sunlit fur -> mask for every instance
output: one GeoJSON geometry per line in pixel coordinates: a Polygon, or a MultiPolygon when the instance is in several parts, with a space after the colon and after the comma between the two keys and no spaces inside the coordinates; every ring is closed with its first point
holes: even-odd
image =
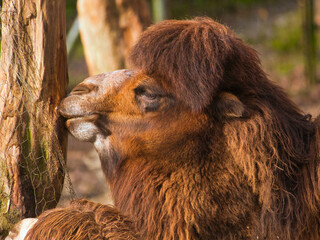
{"type": "MultiPolygon", "coordinates": [[[[208,130],[211,142],[207,141],[199,146],[203,147],[206,143],[212,147],[210,158],[203,163],[192,167],[189,179],[183,188],[185,197],[189,203],[176,209],[174,223],[170,222],[171,234],[180,227],[187,231],[189,221],[185,221],[183,228],[178,220],[189,214],[193,206],[197,210],[192,215],[199,215],[199,209],[209,210],[204,202],[197,207],[194,203],[198,201],[192,198],[193,194],[198,197],[199,193],[193,193],[191,180],[198,174],[208,181],[201,182],[202,187],[206,192],[208,199],[212,193],[209,205],[215,216],[212,220],[214,227],[206,227],[201,224],[195,224],[195,229],[211,229],[212,235],[219,239],[238,239],[242,237],[265,239],[319,239],[319,194],[320,188],[319,181],[319,136],[315,137],[315,125],[320,125],[311,122],[311,117],[303,114],[281,89],[270,82],[261,68],[259,59],[256,52],[241,41],[227,28],[208,19],[199,18],[191,21],[166,21],[147,30],[133,50],[132,57],[133,65],[169,85],[185,103],[189,104],[192,109],[204,111],[209,107],[209,112],[216,107],[212,97],[223,91],[231,92],[239,98],[245,106],[249,115],[244,119],[233,119],[213,121],[212,133],[208,130]],[[217,135],[219,140],[212,141],[217,135]],[[217,142],[222,142],[220,147],[217,142]],[[316,154],[314,149],[318,149],[316,154]]],[[[161,205],[165,209],[182,204],[178,197],[167,206],[161,205]]],[[[203,214],[203,222],[207,223],[211,222],[210,213],[203,214]]],[[[187,178],[188,169],[178,171],[187,178]]],[[[178,184],[177,192],[182,185],[178,184]]],[[[154,206],[159,211],[159,206],[154,206]]],[[[153,227],[148,225],[148,229],[153,227]]]]}
{"type": "MultiPolygon", "coordinates": [[[[79,85],[61,104],[60,113],[68,119],[67,126],[71,133],[80,139],[93,142],[100,156],[103,170],[110,185],[116,207],[123,214],[133,219],[142,239],[251,239],[320,240],[320,204],[320,167],[320,118],[315,120],[309,115],[303,114],[281,89],[271,82],[261,68],[257,53],[239,39],[227,28],[206,17],[183,21],[165,21],[151,27],[144,32],[132,51],[131,61],[134,70],[117,72],[89,78],[79,85]]],[[[69,214],[66,219],[72,218],[69,214]]]]}
{"type": "Polygon", "coordinates": [[[126,217],[120,214],[116,209],[109,206],[93,203],[86,200],[75,200],[68,208],[58,208],[47,211],[41,215],[31,231],[27,235],[26,239],[35,240],[86,240],[90,239],[99,240],[135,240],[139,239],[135,228],[133,222],[126,217]]]}

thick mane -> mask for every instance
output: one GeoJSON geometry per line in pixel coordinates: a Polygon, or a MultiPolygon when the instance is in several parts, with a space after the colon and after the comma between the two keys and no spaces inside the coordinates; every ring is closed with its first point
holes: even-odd
{"type": "Polygon", "coordinates": [[[159,24],[149,27],[142,35],[140,39],[133,49],[130,59],[134,67],[144,70],[149,75],[164,81],[164,85],[166,85],[180,97],[184,102],[195,110],[201,109],[211,101],[212,95],[223,78],[224,74],[224,62],[226,58],[232,50],[230,43],[231,31],[226,27],[215,22],[208,18],[197,18],[193,20],[179,21],[172,20],[164,21],[159,24]]]}
{"type": "Polygon", "coordinates": [[[262,116],[258,116],[246,122],[238,121],[226,124],[224,130],[230,150],[234,160],[248,178],[254,191],[258,196],[261,206],[260,227],[259,231],[261,236],[265,236],[269,239],[302,239],[306,232],[312,232],[316,222],[318,228],[319,218],[319,200],[314,188],[310,183],[320,175],[317,174],[310,177],[310,168],[316,166],[313,157],[309,151],[311,144],[311,138],[314,137],[313,125],[308,117],[302,118],[299,124],[295,118],[295,124],[288,119],[278,119],[270,118],[270,114],[277,114],[268,112],[266,108],[262,116]]]}
{"type": "MultiPolygon", "coordinates": [[[[225,121],[222,128],[231,157],[228,161],[233,161],[243,172],[249,182],[261,205],[261,214],[257,220],[259,226],[254,234],[269,239],[299,239],[306,237],[306,233],[313,233],[315,228],[319,229],[319,213],[320,209],[319,192],[319,153],[314,153],[319,137],[316,132],[316,126],[320,124],[312,122],[310,115],[304,115],[286,95],[283,90],[273,84],[261,68],[258,54],[234,35],[229,29],[207,18],[197,18],[193,20],[181,21],[166,21],[151,27],[144,33],[132,52],[131,61],[135,67],[160,80],[174,92],[181,101],[196,111],[203,111],[206,107],[213,118],[216,113],[215,108],[216,103],[215,98],[219,92],[226,91],[236,95],[245,106],[248,115],[242,118],[225,121]]],[[[319,231],[314,236],[308,235],[309,239],[319,239],[319,231]]]]}
{"type": "Polygon", "coordinates": [[[235,39],[236,52],[241,53],[229,61],[227,65],[233,68],[225,76],[226,83],[223,90],[234,92],[247,107],[252,116],[247,121],[236,121],[227,123],[225,131],[232,154],[235,160],[244,171],[255,190],[259,195],[259,199],[262,204],[260,223],[262,236],[272,239],[301,239],[306,237],[306,233],[318,232],[315,236],[308,236],[308,239],[319,239],[319,230],[314,232],[314,228],[319,229],[319,214],[320,210],[319,191],[319,154],[314,153],[316,137],[316,129],[319,123],[313,122],[310,115],[304,115],[282,90],[271,82],[261,68],[257,61],[251,61],[253,54],[249,47],[245,46],[235,39]]]}

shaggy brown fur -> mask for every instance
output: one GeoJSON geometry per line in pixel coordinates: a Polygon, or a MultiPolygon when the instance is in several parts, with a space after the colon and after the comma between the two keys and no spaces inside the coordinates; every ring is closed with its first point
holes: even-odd
{"type": "Polygon", "coordinates": [[[90,239],[101,240],[135,240],[139,239],[135,228],[133,222],[113,208],[108,206],[90,202],[83,200],[75,200],[68,208],[58,208],[47,211],[38,217],[38,221],[26,237],[26,240],[30,239],[31,240],[54,240],[86,240],[90,239]]]}
{"type": "Polygon", "coordinates": [[[61,104],[60,112],[66,118],[69,131],[78,139],[93,142],[100,156],[102,167],[110,184],[116,207],[125,215],[133,219],[142,239],[251,239],[320,240],[320,206],[320,129],[320,118],[313,121],[310,115],[304,115],[282,90],[271,82],[261,68],[257,53],[241,41],[227,28],[206,17],[183,21],[165,21],[146,30],[132,52],[131,60],[135,71],[124,70],[88,78],[75,89],[61,104]]]}
{"type": "MultiPolygon", "coordinates": [[[[234,119],[221,119],[215,121],[211,134],[209,128],[207,134],[213,136],[220,135],[215,142],[211,136],[211,163],[204,163],[198,171],[208,180],[202,183],[208,198],[212,193],[211,212],[217,204],[217,213],[210,224],[210,214],[204,214],[205,225],[195,224],[194,229],[210,230],[217,239],[257,238],[262,239],[319,239],[319,187],[319,153],[310,152],[319,147],[320,136],[315,136],[315,126],[320,124],[311,122],[311,117],[303,114],[287,97],[281,89],[270,82],[260,66],[260,62],[256,52],[241,41],[227,28],[206,18],[199,18],[191,21],[166,21],[150,28],[144,33],[132,52],[133,65],[147,74],[161,81],[185,103],[195,110],[207,111],[211,117],[218,116],[217,103],[213,98],[220,92],[225,91],[236,95],[244,105],[247,112],[246,118],[234,119]],[[222,175],[215,179],[213,175],[222,175]]],[[[190,181],[184,187],[178,186],[183,189],[190,205],[180,206],[186,213],[177,212],[174,222],[178,225],[179,216],[187,215],[197,201],[191,197],[190,181]]],[[[191,177],[197,175],[198,166],[193,166],[191,177]]],[[[203,208],[200,202],[195,211],[199,215],[199,209],[203,208]]],[[[172,201],[171,206],[179,206],[178,202],[172,201]]],[[[170,222],[172,232],[177,231],[170,222]]],[[[155,206],[155,212],[161,207],[155,206]]],[[[186,224],[183,228],[187,231],[186,224]]],[[[151,226],[147,227],[149,232],[151,226]]]]}

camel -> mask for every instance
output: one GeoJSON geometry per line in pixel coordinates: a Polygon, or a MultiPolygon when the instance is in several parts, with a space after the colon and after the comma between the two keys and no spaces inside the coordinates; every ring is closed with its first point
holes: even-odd
{"type": "MultiPolygon", "coordinates": [[[[302,112],[280,87],[276,86],[262,69],[257,52],[242,41],[228,28],[208,18],[197,18],[190,20],[167,20],[148,28],[133,48],[131,54],[131,68],[102,74],[88,78],[78,85],[61,103],[59,111],[66,119],[66,125],[71,134],[80,140],[93,143],[100,157],[102,169],[110,186],[114,201],[113,213],[119,214],[119,219],[128,218],[130,234],[138,239],[275,239],[296,240],[300,239],[319,240],[320,206],[320,167],[320,117],[314,118],[302,112]]],[[[42,239],[40,231],[50,231],[51,226],[40,216],[27,235],[27,239],[42,239]]],[[[60,228],[71,228],[73,224],[71,213],[59,218],[61,222],[60,228]]],[[[54,209],[52,215],[44,213],[48,222],[55,218],[54,209]]],[[[75,230],[62,239],[79,239],[72,235],[75,230]]],[[[78,227],[82,231],[84,236],[87,231],[85,227],[78,227]]],[[[53,234],[48,238],[60,239],[53,234]]]]}

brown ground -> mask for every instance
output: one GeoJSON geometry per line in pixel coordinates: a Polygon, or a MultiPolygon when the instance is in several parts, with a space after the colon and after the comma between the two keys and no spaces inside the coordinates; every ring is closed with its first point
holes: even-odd
{"type": "Polygon", "coordinates": [[[67,178],[65,181],[65,186],[59,204],[61,206],[66,206],[72,198],[72,192],[67,188],[72,187],[76,193],[76,198],[85,198],[94,201],[107,204],[112,204],[112,200],[109,194],[109,188],[106,182],[102,171],[101,170],[100,162],[96,151],[91,143],[81,142],[77,140],[69,134],[68,139],[67,166],[72,185],[71,187],[67,178]]]}

